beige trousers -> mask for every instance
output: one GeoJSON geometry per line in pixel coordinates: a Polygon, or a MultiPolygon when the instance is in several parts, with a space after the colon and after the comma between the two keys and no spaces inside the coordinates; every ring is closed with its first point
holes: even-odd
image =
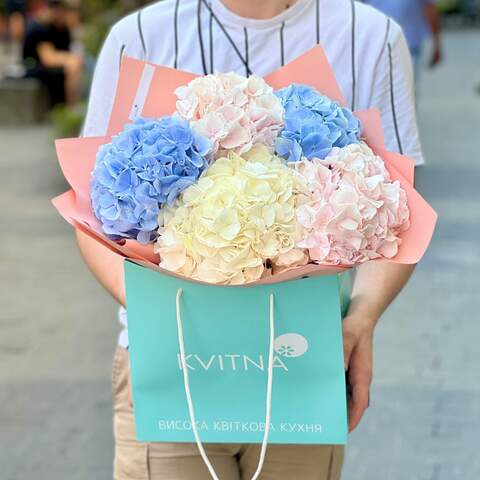
{"type": "MultiPolygon", "coordinates": [[[[114,480],[212,480],[198,452],[196,444],[162,443],[141,443],[136,441],[133,411],[128,399],[128,351],[118,346],[113,365],[114,425],[115,445],[114,480]]],[[[343,461],[343,446],[321,446],[269,445],[260,480],[339,480],[343,461]]],[[[250,480],[256,469],[259,456],[259,445],[223,444],[205,444],[205,449],[220,480],[250,480]]]]}

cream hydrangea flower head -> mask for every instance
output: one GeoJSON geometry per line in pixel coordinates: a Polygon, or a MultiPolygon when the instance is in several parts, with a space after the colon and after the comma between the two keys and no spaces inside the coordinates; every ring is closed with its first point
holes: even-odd
{"type": "Polygon", "coordinates": [[[284,109],[280,100],[274,93],[273,89],[260,77],[253,75],[247,78],[234,73],[221,73],[199,77],[191,81],[188,85],[177,88],[175,92],[177,96],[177,113],[183,118],[191,122],[192,127],[200,134],[213,141],[217,158],[225,155],[227,150],[232,150],[238,154],[243,154],[250,150],[253,145],[260,144],[266,145],[273,152],[276,139],[284,123],[284,109]]]}
{"type": "Polygon", "coordinates": [[[410,227],[406,193],[397,180],[393,183],[382,159],[374,154],[367,144],[362,142],[342,148],[336,148],[323,160],[303,161],[295,164],[295,168],[303,177],[309,188],[309,194],[302,193],[298,198],[297,219],[303,230],[303,239],[296,245],[308,249],[311,259],[317,262],[344,265],[352,265],[380,257],[391,258],[396,255],[401,241],[399,234],[410,227]]]}
{"type": "Polygon", "coordinates": [[[267,273],[265,263],[270,260],[273,265],[289,266],[307,263],[308,257],[304,251],[295,247],[298,236],[298,227],[295,214],[296,193],[304,188],[296,171],[288,167],[277,157],[272,155],[265,146],[258,145],[242,156],[232,152],[216,161],[202,176],[198,182],[184,191],[175,206],[163,208],[159,221],[160,227],[156,250],[160,254],[162,267],[198,280],[218,284],[243,284],[257,280],[267,273]]]}

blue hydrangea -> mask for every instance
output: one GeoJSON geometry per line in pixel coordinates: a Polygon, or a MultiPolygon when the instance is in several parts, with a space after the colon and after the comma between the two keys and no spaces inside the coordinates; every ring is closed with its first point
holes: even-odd
{"type": "Polygon", "coordinates": [[[196,134],[187,122],[174,117],[164,117],[158,120],[139,119],[132,124],[127,125],[124,131],[112,139],[110,144],[102,146],[97,155],[96,165],[92,173],[91,190],[91,197],[94,213],[102,224],[104,232],[112,239],[133,238],[144,244],[154,241],[158,227],[158,215],[162,204],[172,205],[180,193],[195,182],[208,165],[211,157],[212,145],[209,140],[196,134]]]}
{"type": "Polygon", "coordinates": [[[329,154],[333,147],[343,147],[353,143],[358,143],[361,125],[359,121],[348,108],[343,108],[337,103],[322,95],[312,88],[304,85],[293,84],[275,93],[281,100],[285,110],[285,125],[276,142],[276,150],[278,155],[284,158],[289,162],[295,162],[300,160],[303,155],[306,159],[318,158],[323,159],[329,154]]]}

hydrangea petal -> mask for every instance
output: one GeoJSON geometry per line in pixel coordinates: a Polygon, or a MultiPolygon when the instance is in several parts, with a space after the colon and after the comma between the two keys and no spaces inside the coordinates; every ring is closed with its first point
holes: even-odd
{"type": "Polygon", "coordinates": [[[266,146],[273,152],[275,140],[284,123],[284,110],[280,101],[275,95],[272,88],[260,77],[254,75],[247,78],[234,73],[219,73],[196,78],[187,85],[176,89],[177,101],[177,112],[180,117],[189,121],[196,132],[210,139],[214,143],[215,158],[223,156],[226,150],[232,150],[240,155],[246,152],[254,145],[261,144],[266,146]]]}
{"type": "Polygon", "coordinates": [[[308,257],[305,251],[295,246],[299,230],[294,212],[297,192],[303,189],[299,175],[279,158],[271,154],[267,147],[258,145],[242,157],[231,151],[227,157],[219,158],[202,176],[200,181],[185,190],[174,205],[161,212],[158,222],[163,222],[157,242],[156,249],[161,258],[161,266],[205,282],[224,284],[240,284],[257,280],[265,273],[267,260],[274,264],[278,259],[282,266],[307,261],[308,257]],[[189,261],[178,261],[179,251],[189,261]]]}
{"type": "Polygon", "coordinates": [[[111,144],[100,147],[91,181],[91,197],[94,213],[102,224],[104,232],[112,238],[136,238],[140,243],[151,242],[155,239],[158,226],[157,218],[160,207],[166,202],[172,205],[180,193],[198,179],[211,162],[212,143],[192,130],[188,123],[176,117],[164,117],[157,120],[138,119],[134,124],[127,125],[122,133],[113,138],[111,144]]]}
{"type": "Polygon", "coordinates": [[[391,182],[390,177],[381,158],[375,155],[365,143],[361,142],[341,148],[334,148],[324,160],[315,159],[311,161],[304,160],[294,164],[294,168],[304,179],[309,189],[299,195],[296,217],[302,229],[301,240],[296,243],[298,247],[307,248],[311,259],[319,263],[338,264],[349,266],[382,257],[390,258],[396,255],[401,241],[399,234],[409,227],[409,213],[406,194],[397,182],[391,182]]]}
{"type": "Polygon", "coordinates": [[[360,134],[360,123],[350,110],[341,106],[322,95],[312,88],[304,85],[293,84],[276,92],[285,110],[285,124],[276,141],[276,153],[290,162],[299,162],[303,156],[310,160],[314,158],[324,159],[334,147],[343,147],[353,143],[358,143],[360,134]]]}

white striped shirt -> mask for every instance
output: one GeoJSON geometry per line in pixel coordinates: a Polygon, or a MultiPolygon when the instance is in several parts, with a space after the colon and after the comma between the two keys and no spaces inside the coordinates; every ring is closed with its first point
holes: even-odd
{"type": "MultiPolygon", "coordinates": [[[[376,108],[381,111],[387,148],[410,156],[418,166],[423,163],[416,119],[412,62],[404,36],[398,24],[370,6],[351,0],[299,0],[291,7],[272,19],[260,20],[243,18],[228,10],[220,0],[165,0],[149,6],[124,18],[113,27],[106,40],[97,63],[84,130],[84,136],[100,136],[105,134],[112,108],[121,58],[125,55],[199,74],[234,71],[241,74],[252,73],[265,76],[311,49],[315,44],[321,44],[332,67],[348,105],[357,110],[376,108]]],[[[120,343],[124,345],[128,342],[125,331],[120,343]]]]}

